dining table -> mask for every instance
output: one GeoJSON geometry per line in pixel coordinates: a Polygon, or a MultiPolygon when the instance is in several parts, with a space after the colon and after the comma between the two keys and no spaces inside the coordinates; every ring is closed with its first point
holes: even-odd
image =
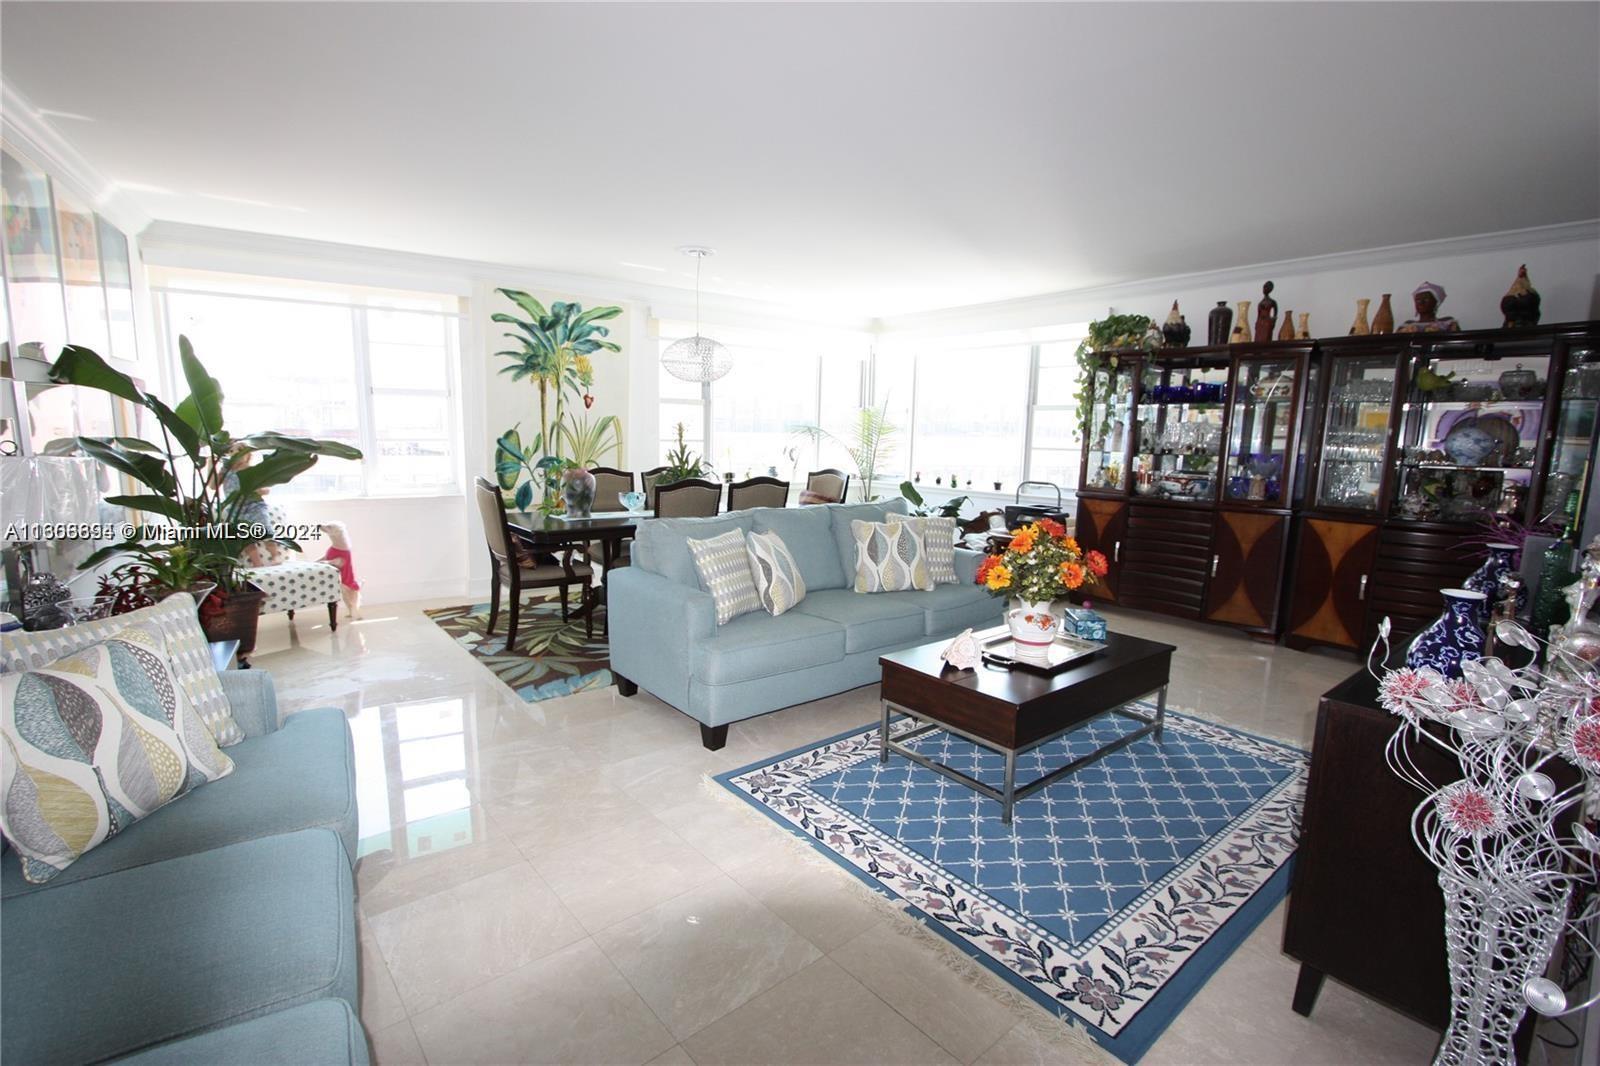
{"type": "Polygon", "coordinates": [[[532,511],[506,513],[507,530],[521,545],[538,554],[551,554],[587,543],[599,542],[601,546],[602,582],[595,603],[606,603],[610,571],[614,562],[620,555],[623,543],[634,536],[638,522],[650,516],[644,512],[622,512],[600,513],[587,518],[578,518],[532,511]]]}

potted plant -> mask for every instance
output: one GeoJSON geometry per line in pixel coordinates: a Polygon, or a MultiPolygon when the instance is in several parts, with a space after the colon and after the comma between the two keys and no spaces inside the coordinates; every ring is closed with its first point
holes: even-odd
{"type": "Polygon", "coordinates": [[[148,394],[89,348],[67,345],[50,371],[51,380],[106,392],[151,411],[161,430],[161,443],[128,437],[78,437],[83,451],[148,489],[146,493],[109,496],[106,502],[165,519],[165,524],[133,526],[124,540],[95,551],[79,567],[86,570],[112,559],[120,560],[105,577],[101,591],[129,609],[178,590],[199,593],[201,623],[211,640],[239,639],[242,653],[253,647],[262,592],[247,583],[240,554],[253,543],[282,538],[251,514],[259,508],[262,491],[288,482],[315,464],[321,455],[360,460],[362,451],[343,443],[267,432],[233,438],[223,423],[223,389],[198,360],[187,337],[179,337],[180,363],[190,393],[175,408],[148,394]]]}
{"type": "MultiPolygon", "coordinates": [[[[1079,371],[1079,379],[1075,398],[1080,414],[1082,434],[1085,440],[1101,439],[1109,432],[1113,415],[1110,403],[1106,403],[1100,413],[1100,425],[1093,424],[1095,402],[1098,396],[1097,377],[1107,371],[1114,371],[1118,363],[1116,351],[1142,348],[1153,350],[1157,346],[1149,333],[1153,320],[1147,316],[1130,314],[1124,315],[1109,314],[1106,318],[1091,322],[1087,335],[1074,352],[1079,371]]],[[[1112,375],[1106,374],[1107,398],[1112,385],[1112,375]]]]}
{"type": "Polygon", "coordinates": [[[1053,601],[1087,585],[1091,586],[1110,570],[1104,554],[1096,550],[1085,552],[1060,522],[1045,517],[1012,531],[1013,539],[1002,553],[985,557],[978,569],[975,580],[994,594],[1013,597],[1021,602],[1006,614],[1006,620],[1019,653],[1041,653],[1053,642],[1061,627],[1062,613],[1055,609],[1053,601]]]}
{"type": "Polygon", "coordinates": [[[714,471],[699,457],[688,450],[685,440],[685,426],[681,422],[676,425],[676,447],[668,453],[665,459],[665,467],[659,475],[656,484],[658,488],[686,480],[707,477],[714,471]]]}
{"type": "MultiPolygon", "coordinates": [[[[887,419],[887,400],[878,408],[867,407],[859,409],[846,434],[836,434],[816,425],[803,426],[798,431],[798,435],[813,442],[830,441],[843,447],[849,455],[856,468],[863,500],[875,500],[875,481],[879,470],[894,453],[894,438],[899,429],[887,419]]],[[[957,483],[952,475],[951,487],[957,483]]]]}
{"type": "Polygon", "coordinates": [[[965,495],[954,497],[942,504],[928,504],[912,482],[908,480],[901,483],[900,490],[902,497],[906,499],[911,506],[911,515],[919,517],[936,517],[959,518],[960,510],[970,499],[965,495]]]}

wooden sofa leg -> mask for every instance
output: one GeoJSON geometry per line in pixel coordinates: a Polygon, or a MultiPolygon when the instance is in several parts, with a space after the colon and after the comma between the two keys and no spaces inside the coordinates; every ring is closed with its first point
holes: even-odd
{"type": "Polygon", "coordinates": [[[286,612],[289,621],[293,622],[295,615],[295,609],[290,609],[286,612]]]}
{"type": "Polygon", "coordinates": [[[726,744],[728,728],[727,724],[712,726],[701,724],[700,729],[703,746],[707,750],[715,751],[723,748],[726,744]]]}
{"type": "Polygon", "coordinates": [[[337,613],[339,601],[335,600],[328,603],[327,607],[330,625],[330,630],[336,630],[338,625],[338,620],[337,613]]]}
{"type": "Polygon", "coordinates": [[[616,686],[620,695],[624,697],[631,697],[637,694],[638,690],[637,684],[619,674],[613,672],[616,686]]]}

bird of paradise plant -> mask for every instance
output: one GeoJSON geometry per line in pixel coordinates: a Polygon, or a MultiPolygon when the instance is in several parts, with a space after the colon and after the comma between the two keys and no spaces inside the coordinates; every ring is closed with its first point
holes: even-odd
{"type": "MultiPolygon", "coordinates": [[[[556,301],[547,308],[527,292],[502,288],[495,290],[513,302],[528,318],[502,312],[493,313],[490,320],[515,328],[503,334],[518,346],[495,353],[512,361],[499,372],[510,375],[512,380],[531,380],[537,385],[539,396],[539,428],[537,436],[524,447],[518,439],[515,455],[540,482],[544,508],[556,507],[557,479],[553,473],[569,463],[560,454],[566,396],[581,398],[586,408],[594,401],[588,391],[595,377],[591,356],[596,351],[620,352],[620,346],[606,339],[610,331],[600,323],[620,316],[622,308],[607,305],[586,310],[579,304],[556,301]]],[[[497,443],[497,467],[503,488],[510,489],[503,479],[514,465],[505,453],[501,438],[497,443]]]]}

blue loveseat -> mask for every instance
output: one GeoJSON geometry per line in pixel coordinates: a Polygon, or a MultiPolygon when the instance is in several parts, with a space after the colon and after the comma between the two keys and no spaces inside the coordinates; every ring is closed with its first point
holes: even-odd
{"type": "Polygon", "coordinates": [[[1000,623],[1002,604],[973,582],[981,554],[956,549],[957,583],[928,590],[864,595],[852,591],[855,550],[849,527],[852,520],[883,521],[887,513],[907,514],[904,499],[885,503],[749,509],[708,518],[652,519],[640,523],[632,550],[632,565],[611,575],[608,588],[611,667],[620,693],[629,697],[640,687],[699,721],[706,748],[722,748],[729,723],[878,681],[878,658],[888,651],[1000,623]],[[806,598],[784,615],[750,612],[717,627],[711,596],[699,583],[687,541],[715,536],[731,529],[777,532],[794,557],[807,587],[806,598]]]}
{"type": "Polygon", "coordinates": [[[367,1040],[356,1016],[358,967],[352,868],[356,833],[354,755],[345,716],[334,708],[301,712],[280,721],[271,677],[262,671],[226,671],[221,677],[232,711],[248,739],[225,749],[236,769],[131,826],[40,886],[24,881],[16,851],[7,848],[0,870],[0,1060],[28,1064],[126,1061],[142,1065],[233,1063],[347,1066],[368,1063],[367,1040]]]}

